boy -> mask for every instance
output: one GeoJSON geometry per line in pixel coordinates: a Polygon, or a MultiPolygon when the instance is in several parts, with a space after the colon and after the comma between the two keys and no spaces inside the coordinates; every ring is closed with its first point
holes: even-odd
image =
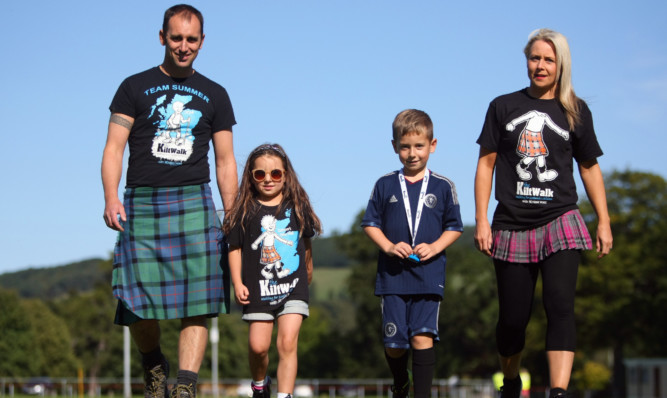
{"type": "Polygon", "coordinates": [[[438,313],[444,290],[446,257],[445,249],[459,237],[463,230],[455,187],[450,180],[427,169],[428,158],[436,149],[437,140],[433,138],[433,125],[429,116],[423,111],[408,109],[399,113],[394,120],[392,145],[404,167],[380,178],[375,185],[361,224],[367,234],[380,249],[377,272],[375,294],[382,297],[382,310],[385,356],[395,381],[391,388],[394,397],[403,398],[409,396],[410,380],[407,366],[408,350],[412,348],[412,372],[415,398],[426,398],[430,396],[435,360],[434,341],[438,341],[438,313]]]}

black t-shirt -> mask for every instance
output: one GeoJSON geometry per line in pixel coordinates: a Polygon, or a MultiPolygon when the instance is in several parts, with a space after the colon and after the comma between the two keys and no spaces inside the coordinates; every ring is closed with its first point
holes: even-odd
{"type": "Polygon", "coordinates": [[[305,228],[301,237],[299,227],[292,205],[266,206],[256,203],[258,210],[245,224],[245,232],[239,224],[234,227],[226,237],[227,242],[232,246],[242,248],[242,281],[249,291],[250,304],[243,306],[244,313],[270,312],[280,307],[287,300],[309,300],[308,282],[305,255],[304,237],[311,238],[314,234],[313,229],[305,228]]]}
{"type": "Polygon", "coordinates": [[[148,186],[153,187],[195,185],[210,182],[210,173],[208,159],[209,146],[213,133],[223,130],[230,130],[236,122],[228,94],[223,87],[198,73],[186,78],[176,79],[166,75],[157,67],[126,78],[117,91],[110,106],[111,112],[127,115],[135,119],[129,137],[129,158],[126,183],[128,187],[148,186]]]}
{"type": "Polygon", "coordinates": [[[547,223],[568,211],[577,208],[577,195],[573,172],[573,158],[580,162],[594,159],[602,155],[594,130],[591,112],[585,102],[581,101],[580,122],[574,131],[570,131],[565,112],[558,100],[554,99],[545,100],[533,98],[524,89],[516,92],[498,97],[490,103],[483,128],[477,142],[480,146],[497,153],[495,183],[495,196],[498,203],[493,219],[492,229],[512,230],[533,228],[547,223]]]}

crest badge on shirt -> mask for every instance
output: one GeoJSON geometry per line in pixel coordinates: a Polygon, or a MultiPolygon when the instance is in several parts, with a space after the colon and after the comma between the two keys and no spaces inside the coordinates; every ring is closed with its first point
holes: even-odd
{"type": "Polygon", "coordinates": [[[425,206],[432,209],[435,208],[435,207],[437,203],[437,198],[434,194],[430,193],[426,195],[424,201],[425,206]]]}

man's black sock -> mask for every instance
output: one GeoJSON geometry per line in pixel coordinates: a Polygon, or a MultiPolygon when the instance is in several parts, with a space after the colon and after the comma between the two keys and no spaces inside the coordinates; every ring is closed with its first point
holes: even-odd
{"type": "Polygon", "coordinates": [[[142,353],[140,350],[142,365],[145,369],[151,369],[158,365],[162,364],[165,358],[159,345],[156,349],[147,353],[142,353]]]}
{"type": "Polygon", "coordinates": [[[185,370],[178,370],[177,377],[177,384],[184,385],[189,385],[193,387],[193,390],[196,386],[198,381],[198,374],[194,372],[185,370]]]}

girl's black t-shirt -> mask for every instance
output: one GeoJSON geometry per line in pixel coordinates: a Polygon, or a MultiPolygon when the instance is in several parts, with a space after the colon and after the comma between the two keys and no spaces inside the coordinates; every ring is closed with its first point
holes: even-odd
{"type": "Polygon", "coordinates": [[[242,248],[242,281],[249,291],[249,304],[243,307],[243,313],[270,313],[282,306],[287,300],[300,300],[309,302],[308,277],[305,259],[305,247],[304,238],[314,237],[314,230],[306,228],[301,234],[293,207],[289,203],[281,206],[265,206],[257,203],[256,211],[243,226],[237,224],[225,238],[230,246],[242,248]]]}

